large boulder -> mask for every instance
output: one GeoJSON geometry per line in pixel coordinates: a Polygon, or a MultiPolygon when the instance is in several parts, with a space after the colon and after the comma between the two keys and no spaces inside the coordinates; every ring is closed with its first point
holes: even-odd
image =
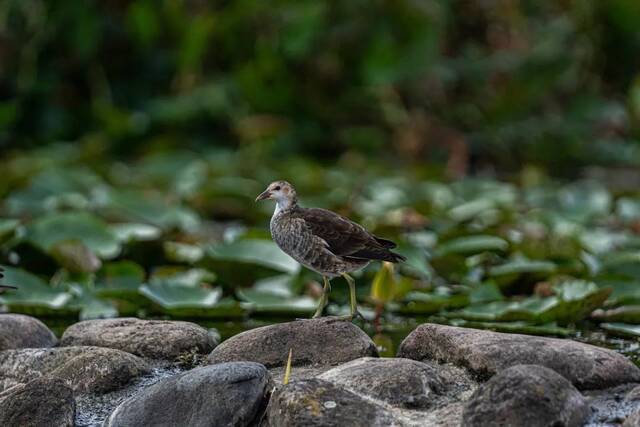
{"type": "Polygon", "coordinates": [[[470,427],[501,426],[521,426],[538,427],[558,426],[575,427],[582,426],[590,413],[589,407],[586,400],[569,381],[551,369],[536,365],[517,365],[500,372],[478,388],[466,404],[461,425],[470,427]]]}
{"type": "Polygon", "coordinates": [[[372,340],[360,329],[349,322],[330,317],[316,319],[301,320],[262,327],[243,332],[225,341],[213,350],[208,359],[210,364],[232,361],[254,361],[262,364],[269,368],[282,366],[286,364],[290,349],[292,350],[292,366],[323,366],[334,365],[367,356],[378,356],[376,347],[372,340]]]}
{"type": "Polygon", "coordinates": [[[336,385],[341,386],[357,394],[366,396],[372,399],[380,400],[394,406],[415,409],[422,409],[431,407],[446,393],[448,384],[440,376],[436,367],[420,362],[408,359],[398,358],[362,358],[338,366],[322,374],[318,378],[331,382],[336,385]]]}
{"type": "Polygon", "coordinates": [[[520,364],[534,364],[551,368],[569,380],[579,389],[600,389],[630,382],[640,382],[640,370],[633,363],[614,351],[570,340],[514,334],[510,334],[433,324],[423,324],[413,331],[402,343],[397,356],[418,360],[434,360],[453,363],[467,368],[473,373],[481,378],[485,379],[512,366],[520,364]]]}
{"type": "Polygon", "coordinates": [[[315,378],[316,379],[297,380],[279,387],[274,391],[267,409],[267,419],[269,427],[329,427],[333,426],[368,427],[399,425],[398,420],[388,411],[383,408],[352,392],[337,386],[330,382],[315,378]]]}
{"type": "Polygon", "coordinates": [[[42,376],[47,376],[60,379],[72,389],[76,394],[87,393],[102,393],[117,389],[128,383],[133,379],[150,372],[150,367],[141,359],[131,354],[119,350],[95,347],[62,347],[64,348],[7,350],[0,353],[0,390],[31,381],[42,376]]]}
{"type": "Polygon", "coordinates": [[[9,349],[28,348],[42,348],[54,346],[57,342],[55,335],[46,325],[37,319],[29,316],[17,314],[0,314],[0,351],[9,349]]]}
{"type": "Polygon", "coordinates": [[[64,333],[61,339],[61,346],[96,346],[117,349],[146,358],[172,360],[185,353],[192,352],[207,354],[215,347],[217,343],[214,337],[204,328],[194,323],[179,321],[142,320],[134,318],[120,318],[116,319],[90,320],[77,323],[69,327],[64,333]]]}
{"type": "Polygon", "coordinates": [[[72,390],[60,379],[42,377],[24,384],[18,385],[0,394],[0,426],[7,426],[36,427],[47,426],[74,427],[75,409],[75,402],[72,390]]]}
{"type": "Polygon", "coordinates": [[[159,382],[128,399],[115,409],[104,424],[105,427],[152,426],[188,426],[192,427],[227,426],[246,426],[255,423],[268,391],[269,376],[265,366],[252,362],[232,362],[198,368],[159,382]]]}

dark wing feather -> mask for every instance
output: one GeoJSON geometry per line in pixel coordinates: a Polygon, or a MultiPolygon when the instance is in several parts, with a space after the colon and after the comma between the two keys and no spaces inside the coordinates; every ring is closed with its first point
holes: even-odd
{"type": "Polygon", "coordinates": [[[296,212],[309,228],[313,234],[324,240],[327,244],[330,251],[336,255],[350,258],[391,261],[396,262],[405,259],[400,255],[393,253],[388,249],[397,246],[393,242],[375,237],[360,225],[346,218],[328,210],[318,208],[300,209],[296,212]]]}

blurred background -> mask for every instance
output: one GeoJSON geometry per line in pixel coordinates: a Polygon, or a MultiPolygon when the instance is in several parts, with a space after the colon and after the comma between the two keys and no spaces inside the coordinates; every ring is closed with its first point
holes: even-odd
{"type": "MultiPolygon", "coordinates": [[[[137,0],[86,1],[6,0],[0,3],[0,262],[20,290],[0,295],[4,310],[33,313],[51,321],[123,315],[218,318],[230,329],[249,327],[265,317],[311,314],[319,292],[318,277],[301,269],[270,242],[267,227],[271,206],[252,202],[271,180],[283,178],[295,184],[304,204],[330,208],[354,218],[381,235],[397,239],[410,262],[399,267],[373,265],[358,278],[359,292],[374,332],[384,335],[427,316],[432,321],[564,335],[636,337],[640,332],[640,145],[640,2],[632,0],[538,2],[522,0],[257,1],[137,0]]],[[[347,301],[343,286],[335,286],[330,312],[339,313],[347,301]]]]}

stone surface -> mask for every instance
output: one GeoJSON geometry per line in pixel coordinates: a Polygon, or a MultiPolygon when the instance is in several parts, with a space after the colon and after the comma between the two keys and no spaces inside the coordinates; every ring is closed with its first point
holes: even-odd
{"type": "Polygon", "coordinates": [[[25,384],[20,384],[0,394],[0,426],[39,427],[43,426],[70,427],[74,426],[75,408],[75,403],[72,390],[60,379],[42,377],[25,384]]]}
{"type": "Polygon", "coordinates": [[[391,405],[409,408],[428,408],[434,405],[439,398],[445,394],[447,385],[434,366],[408,359],[398,358],[361,358],[336,367],[322,374],[318,378],[331,382],[336,385],[341,386],[355,393],[386,402],[391,405]]]}
{"type": "Polygon", "coordinates": [[[640,410],[638,410],[627,417],[622,425],[624,427],[640,427],[640,410]]]}
{"type": "Polygon", "coordinates": [[[375,344],[361,329],[349,322],[330,317],[316,319],[301,320],[262,327],[241,333],[223,342],[210,354],[208,359],[210,364],[232,361],[253,361],[264,364],[268,368],[282,366],[286,364],[290,348],[292,351],[292,366],[334,365],[367,356],[378,356],[375,344]]]}
{"type": "Polygon", "coordinates": [[[295,427],[332,426],[369,427],[399,425],[399,423],[392,414],[380,406],[368,401],[354,393],[323,380],[313,379],[293,381],[276,389],[272,396],[267,409],[267,422],[270,427],[295,427]]]}
{"type": "Polygon", "coordinates": [[[77,394],[91,392],[101,393],[116,389],[126,384],[133,379],[150,371],[149,367],[142,359],[130,354],[119,350],[95,347],[61,347],[63,348],[6,350],[0,353],[0,391],[15,385],[28,382],[39,377],[46,376],[61,379],[77,394]]]}
{"type": "Polygon", "coordinates": [[[536,365],[517,365],[500,372],[478,388],[466,404],[461,425],[470,427],[501,426],[516,426],[541,427],[556,426],[577,427],[583,425],[590,411],[586,400],[569,381],[551,369],[536,365]]]}
{"type": "Polygon", "coordinates": [[[625,400],[630,401],[640,401],[640,386],[636,386],[628,392],[625,397],[625,400]]]}
{"type": "Polygon", "coordinates": [[[179,321],[142,320],[134,318],[119,318],[117,319],[90,320],[77,323],[69,327],[64,333],[61,339],[61,346],[70,346],[77,345],[106,347],[122,350],[145,358],[173,360],[182,354],[194,351],[203,354],[207,354],[213,350],[217,343],[214,337],[204,328],[194,323],[179,321]]]}
{"type": "Polygon", "coordinates": [[[640,382],[640,370],[633,363],[614,351],[570,340],[514,334],[510,334],[433,324],[423,324],[414,330],[402,343],[397,356],[418,360],[435,360],[453,363],[467,368],[476,375],[485,379],[511,366],[522,364],[535,364],[551,368],[569,380],[579,389],[599,389],[630,382],[640,382]]]}
{"type": "Polygon", "coordinates": [[[42,348],[54,346],[57,342],[55,335],[47,326],[37,319],[29,316],[17,314],[0,314],[0,351],[9,349],[28,348],[42,348]]]}
{"type": "Polygon", "coordinates": [[[233,362],[198,368],[159,382],[135,395],[118,406],[104,424],[105,427],[128,426],[188,426],[192,427],[227,426],[246,426],[255,422],[263,405],[265,396],[268,390],[269,378],[266,368],[262,365],[250,362],[233,362]]]}

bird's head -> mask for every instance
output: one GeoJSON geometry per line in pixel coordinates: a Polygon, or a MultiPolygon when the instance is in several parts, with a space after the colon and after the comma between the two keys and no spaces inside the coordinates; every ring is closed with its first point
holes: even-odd
{"type": "Polygon", "coordinates": [[[285,208],[296,202],[297,196],[295,189],[291,184],[285,181],[274,181],[268,186],[264,192],[257,196],[256,201],[271,199],[276,200],[280,207],[285,208]]]}

